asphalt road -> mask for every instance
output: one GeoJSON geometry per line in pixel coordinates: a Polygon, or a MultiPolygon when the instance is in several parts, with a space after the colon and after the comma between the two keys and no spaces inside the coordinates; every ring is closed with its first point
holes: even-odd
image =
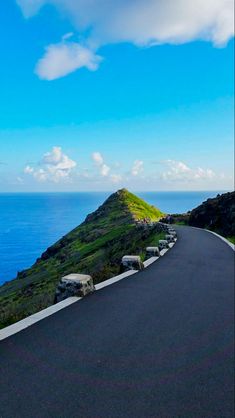
{"type": "Polygon", "coordinates": [[[107,287],[1,342],[0,347],[0,418],[6,418],[147,418],[233,418],[233,286],[234,252],[218,238],[202,230],[183,227],[178,229],[178,242],[167,254],[144,271],[107,287]]]}

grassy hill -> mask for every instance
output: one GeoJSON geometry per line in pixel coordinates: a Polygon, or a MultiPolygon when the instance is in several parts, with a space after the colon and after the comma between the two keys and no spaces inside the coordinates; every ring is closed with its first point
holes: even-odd
{"type": "Polygon", "coordinates": [[[94,212],[88,216],[84,222],[45,251],[32,267],[19,273],[16,279],[9,282],[0,287],[0,327],[8,325],[52,304],[57,283],[61,276],[74,272],[91,274],[96,284],[117,274],[119,270],[121,257],[127,253],[143,254],[145,246],[157,244],[158,240],[162,235],[158,233],[155,228],[149,229],[140,228],[136,223],[145,219],[157,222],[163,215],[160,210],[150,205],[125,189],[122,189],[113,194],[94,212]]]}

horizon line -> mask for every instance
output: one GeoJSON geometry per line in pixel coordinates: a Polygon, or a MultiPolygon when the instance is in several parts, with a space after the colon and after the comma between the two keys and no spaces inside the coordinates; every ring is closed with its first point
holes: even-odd
{"type": "MultiPolygon", "coordinates": [[[[113,190],[102,190],[98,191],[92,190],[85,190],[83,191],[0,191],[0,194],[66,194],[87,193],[115,193],[115,191],[113,190]]],[[[146,190],[135,190],[130,192],[135,193],[177,193],[182,192],[186,193],[201,192],[221,192],[225,193],[228,192],[232,192],[235,190],[229,189],[206,189],[204,190],[146,190]]],[[[117,190],[121,190],[123,188],[119,189],[115,189],[117,192],[117,190]]],[[[129,189],[126,190],[130,191],[129,189]]]]}

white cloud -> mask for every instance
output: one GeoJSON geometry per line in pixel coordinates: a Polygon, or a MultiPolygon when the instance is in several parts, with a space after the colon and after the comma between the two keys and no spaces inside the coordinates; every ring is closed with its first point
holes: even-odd
{"type": "Polygon", "coordinates": [[[167,161],[163,162],[168,168],[168,170],[162,173],[161,176],[162,179],[168,181],[187,181],[206,180],[210,180],[216,177],[216,174],[210,169],[204,169],[200,167],[196,168],[195,169],[191,168],[184,163],[180,161],[172,160],[165,160],[167,161]]]}
{"type": "Polygon", "coordinates": [[[34,170],[31,166],[27,165],[24,169],[24,173],[27,174],[31,174],[35,171],[34,170]]]}
{"type": "MultiPolygon", "coordinates": [[[[49,180],[49,173],[48,173],[43,169],[37,169],[39,170],[35,170],[33,173],[34,178],[40,182],[44,182],[48,180],[49,180]]],[[[53,180],[54,182],[58,182],[54,179],[53,180]]]]}
{"type": "MultiPolygon", "coordinates": [[[[130,42],[139,46],[147,46],[163,44],[180,44],[196,40],[203,40],[212,42],[216,46],[221,46],[227,43],[234,33],[233,12],[233,0],[128,0],[98,0],[94,1],[74,0],[16,0],[23,12],[25,17],[30,17],[38,12],[41,7],[46,4],[54,5],[62,13],[69,18],[77,31],[85,36],[89,33],[87,44],[97,48],[105,44],[121,42],[130,42]]],[[[45,55],[39,62],[36,69],[37,74],[42,78],[49,80],[63,76],[83,66],[93,70],[97,68],[100,61],[99,57],[91,50],[75,43],[60,44],[48,46],[45,55]]]]}
{"type": "Polygon", "coordinates": [[[83,1],[85,0],[16,0],[21,7],[25,17],[29,17],[38,12],[41,7],[46,4],[52,4],[69,17],[76,28],[80,31],[91,30],[91,37],[98,43],[106,43],[124,41],[128,41],[138,45],[146,45],[168,43],[182,43],[197,39],[202,39],[211,41],[216,45],[225,43],[234,34],[233,21],[233,0],[196,0],[192,1],[186,0],[109,0],[83,1]]]}
{"type": "Polygon", "coordinates": [[[110,179],[112,183],[117,184],[121,182],[122,180],[122,175],[118,174],[112,174],[111,176],[110,174],[110,179]]]}
{"type": "Polygon", "coordinates": [[[24,173],[33,176],[37,181],[42,182],[51,181],[57,183],[61,181],[67,180],[67,182],[70,178],[71,171],[77,166],[76,162],[71,159],[66,155],[62,151],[61,147],[53,147],[51,151],[44,154],[44,155],[40,164],[43,167],[39,168],[32,167],[28,165],[24,168],[24,173]]]}
{"type": "Polygon", "coordinates": [[[99,166],[101,166],[104,162],[103,156],[102,156],[100,152],[95,152],[92,154],[92,158],[95,163],[99,166]]]}
{"type": "Polygon", "coordinates": [[[47,164],[57,165],[63,158],[62,150],[61,147],[53,147],[52,151],[45,153],[43,157],[43,162],[47,164]]]}
{"type": "Polygon", "coordinates": [[[101,176],[106,177],[108,176],[110,171],[110,167],[106,164],[104,163],[104,159],[100,152],[95,152],[92,154],[92,158],[95,164],[99,170],[101,176]]]}
{"type": "Polygon", "coordinates": [[[43,161],[52,172],[55,171],[62,171],[66,173],[76,166],[76,162],[71,159],[66,155],[62,152],[62,148],[60,147],[53,147],[52,151],[45,154],[44,153],[43,161]]]}
{"type": "Polygon", "coordinates": [[[131,173],[133,176],[137,176],[141,173],[143,172],[143,165],[144,165],[143,161],[139,160],[135,160],[135,161],[132,168],[131,173]]]}
{"type": "Polygon", "coordinates": [[[196,171],[195,170],[194,178],[197,179],[212,179],[217,175],[210,169],[203,169],[199,167],[198,167],[196,171]]]}
{"type": "Polygon", "coordinates": [[[42,79],[47,80],[53,80],[58,78],[63,77],[72,72],[80,68],[85,67],[91,71],[95,71],[98,67],[101,57],[97,55],[91,50],[77,43],[71,42],[63,42],[47,46],[46,51],[44,55],[38,62],[35,69],[35,73],[42,79]]]}
{"type": "MultiPolygon", "coordinates": [[[[96,167],[97,167],[101,176],[106,178],[107,180],[112,182],[113,184],[117,184],[121,182],[123,178],[121,174],[115,173],[111,173],[111,167],[106,164],[104,160],[104,158],[100,152],[95,152],[92,154],[92,158],[94,162],[96,167]]],[[[115,169],[117,170],[117,168],[118,168],[116,164],[114,164],[115,169]]]]}
{"type": "Polygon", "coordinates": [[[100,171],[102,176],[106,176],[108,175],[110,171],[110,167],[105,164],[104,163],[101,167],[101,170],[100,171]]]}

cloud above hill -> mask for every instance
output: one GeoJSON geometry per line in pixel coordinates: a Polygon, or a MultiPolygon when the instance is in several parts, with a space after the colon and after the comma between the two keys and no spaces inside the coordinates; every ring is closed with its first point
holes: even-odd
{"type": "Polygon", "coordinates": [[[179,181],[194,182],[200,180],[211,180],[215,178],[216,174],[212,170],[208,168],[204,169],[200,167],[195,168],[191,168],[183,162],[169,159],[163,162],[164,165],[167,166],[167,171],[162,172],[161,175],[162,180],[169,182],[175,182],[179,181]]]}
{"type": "MultiPolygon", "coordinates": [[[[93,152],[92,156],[91,156],[95,166],[98,171],[98,172],[101,177],[111,181],[111,183],[116,184],[120,183],[121,182],[123,178],[122,174],[118,173],[112,173],[112,167],[111,167],[105,163],[103,155],[99,152],[93,152]]],[[[117,167],[114,168],[117,169],[117,167]]]]}
{"type": "Polygon", "coordinates": [[[133,176],[137,176],[141,173],[143,172],[144,168],[143,169],[144,164],[143,161],[139,160],[135,160],[132,168],[131,173],[133,176]]]}
{"type": "Polygon", "coordinates": [[[146,161],[138,160],[129,160],[128,164],[122,164],[112,161],[106,161],[106,159],[100,151],[96,151],[91,154],[86,166],[82,166],[82,159],[78,164],[76,159],[70,157],[64,153],[61,146],[54,146],[51,150],[43,154],[37,163],[25,164],[23,172],[17,174],[17,183],[27,184],[27,178],[42,184],[55,184],[59,187],[66,185],[77,187],[84,187],[88,185],[94,188],[105,187],[108,189],[114,185],[125,187],[158,187],[166,189],[176,189],[182,186],[190,186],[190,190],[200,187],[215,185],[227,179],[224,173],[219,173],[215,172],[210,168],[189,165],[182,161],[169,159],[153,163],[157,168],[152,169],[153,165],[146,161]]]}
{"type": "Polygon", "coordinates": [[[102,177],[107,177],[110,171],[110,167],[106,164],[105,165],[104,159],[100,152],[95,152],[92,154],[92,158],[96,167],[98,168],[99,172],[102,177]]]}
{"type": "Polygon", "coordinates": [[[24,169],[24,173],[33,176],[37,181],[42,182],[50,181],[56,183],[63,181],[68,181],[70,178],[71,171],[76,167],[77,163],[71,159],[65,154],[62,152],[62,148],[56,146],[49,152],[45,153],[42,159],[39,164],[39,167],[34,167],[27,165],[24,169]]]}
{"type": "Polygon", "coordinates": [[[97,69],[100,59],[95,53],[100,46],[112,43],[129,42],[139,47],[166,44],[181,44],[195,40],[203,40],[212,42],[216,46],[224,46],[234,34],[233,9],[233,0],[147,0],[93,0],[89,1],[79,0],[17,0],[25,17],[28,18],[36,14],[44,5],[49,4],[54,6],[65,16],[70,19],[75,30],[86,38],[83,45],[65,39],[66,44],[60,43],[47,46],[45,54],[38,63],[36,69],[37,74],[42,78],[49,80],[61,77],[83,66],[91,70],[97,69]]]}

